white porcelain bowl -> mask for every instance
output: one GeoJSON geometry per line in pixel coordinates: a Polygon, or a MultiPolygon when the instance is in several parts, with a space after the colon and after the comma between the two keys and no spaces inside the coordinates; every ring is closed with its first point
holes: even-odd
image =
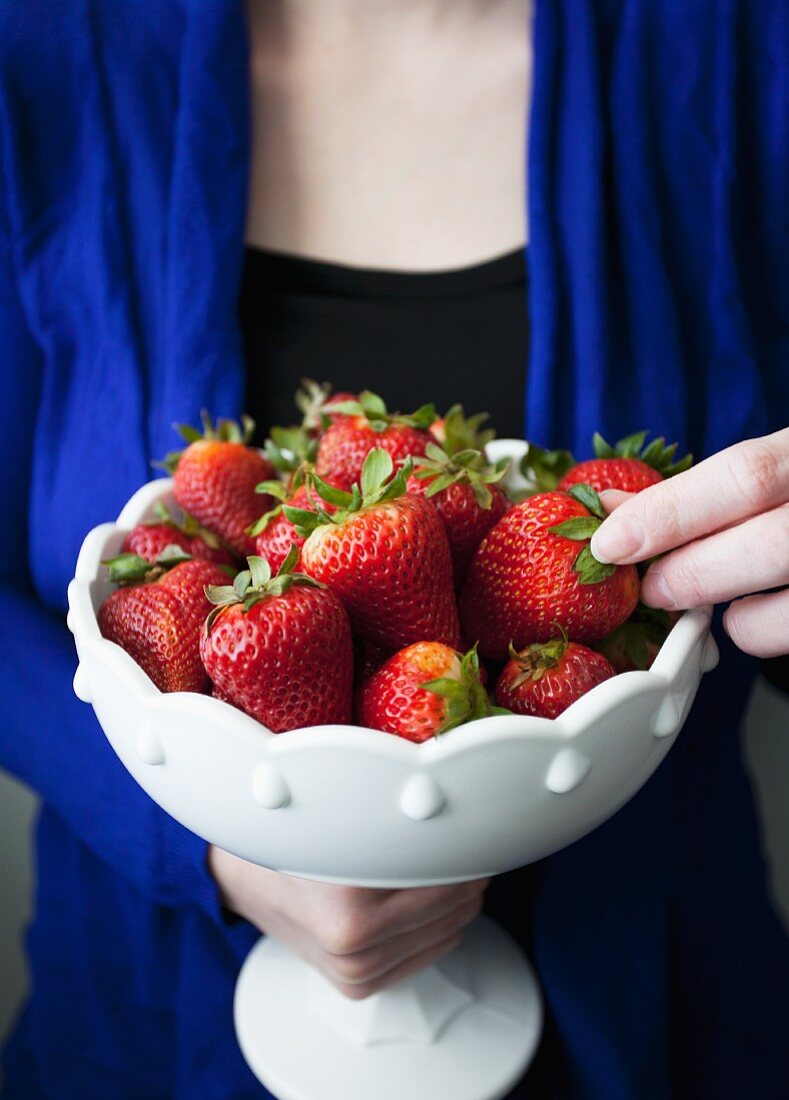
{"type": "MultiPolygon", "coordinates": [[[[463,726],[420,746],[379,731],[339,725],[308,728],[275,735],[243,713],[211,697],[187,693],[162,694],[123,649],[101,637],[95,612],[112,587],[100,562],[118,552],[126,532],[152,516],[157,501],[173,506],[171,481],[157,480],[138,490],[114,522],[96,527],[85,539],[69,591],[69,621],[80,659],[74,686],[78,697],[92,704],[109,741],[129,771],[151,797],[181,823],[210,842],[258,864],[299,875],[347,883],[389,887],[445,883],[498,873],[535,861],[573,842],[607,819],[636,793],[666,755],[683,723],[704,671],[714,666],[718,653],[709,632],[710,610],[686,612],[673,629],[649,672],[627,672],[600,684],[555,720],[513,716],[492,717],[463,726]]],[[[522,455],[527,444],[504,440],[490,447],[492,458],[522,455]]]]}

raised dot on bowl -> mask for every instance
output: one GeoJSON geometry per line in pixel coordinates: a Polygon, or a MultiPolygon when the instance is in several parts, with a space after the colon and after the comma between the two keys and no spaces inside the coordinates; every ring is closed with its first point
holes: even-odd
{"type": "Polygon", "coordinates": [[[568,793],[580,784],[591,768],[591,761],[585,756],[573,748],[564,748],[553,758],[546,775],[545,784],[548,789],[557,794],[563,794],[568,793]]]}
{"type": "Polygon", "coordinates": [[[676,732],[680,724],[683,709],[680,700],[675,696],[670,694],[662,701],[655,714],[652,724],[652,730],[655,736],[660,738],[669,736],[676,732]]]}
{"type": "Polygon", "coordinates": [[[255,768],[252,779],[252,788],[253,796],[260,805],[268,809],[278,809],[286,806],[290,803],[291,797],[289,789],[284,779],[278,770],[272,765],[268,763],[260,763],[255,768]]]}
{"type": "Polygon", "coordinates": [[[73,690],[77,697],[83,702],[88,704],[92,702],[92,687],[89,675],[83,664],[79,664],[75,672],[73,682],[73,690]]]}
{"type": "Polygon", "coordinates": [[[435,816],[443,809],[447,801],[446,795],[431,777],[421,774],[417,774],[410,778],[403,788],[400,799],[400,808],[405,815],[414,820],[426,820],[435,816]]]}
{"type": "Polygon", "coordinates": [[[143,719],[138,730],[136,742],[136,750],[140,759],[149,766],[158,766],[164,764],[165,760],[164,749],[160,740],[154,731],[148,719],[143,719]]]}

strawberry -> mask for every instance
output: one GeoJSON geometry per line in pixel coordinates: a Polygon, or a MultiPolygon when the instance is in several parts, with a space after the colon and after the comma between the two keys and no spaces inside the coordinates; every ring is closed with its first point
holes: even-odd
{"type": "Polygon", "coordinates": [[[603,655],[583,645],[569,641],[566,632],[562,629],[561,636],[544,643],[535,643],[517,651],[510,646],[510,659],[504,667],[495,687],[496,703],[514,713],[549,718],[555,718],[574,702],[593,687],[614,675],[614,669],[603,655]]]}
{"type": "MultiPolygon", "coordinates": [[[[284,504],[297,509],[315,511],[314,499],[307,486],[303,483],[293,491],[280,482],[266,481],[257,486],[257,491],[268,494],[281,502],[274,508],[265,514],[249,529],[249,533],[256,538],[256,555],[267,559],[272,570],[276,571],[285,559],[292,545],[300,548],[305,540],[284,514],[283,509],[284,504]]],[[[335,507],[324,501],[321,506],[328,512],[333,512],[335,507]]]]}
{"type": "Polygon", "coordinates": [[[635,566],[602,565],[592,557],[588,542],[605,515],[597,494],[587,486],[574,486],[568,495],[559,491],[532,495],[510,509],[481,542],[470,565],[462,591],[460,605],[463,626],[468,637],[478,639],[481,655],[492,658],[505,658],[511,642],[517,650],[531,642],[551,639],[554,621],[562,622],[573,640],[592,642],[605,636],[629,617],[638,600],[639,580],[635,566]],[[578,541],[584,544],[579,554],[578,541]]]}
{"type": "Polygon", "coordinates": [[[186,560],[172,552],[168,561],[178,561],[168,572],[161,573],[168,563],[167,556],[153,567],[142,559],[137,557],[135,574],[132,554],[124,554],[109,562],[111,579],[130,581],[139,576],[144,582],[116,589],[99,607],[98,620],[102,635],[125,649],[162,692],[186,691],[206,692],[210,685],[199,655],[199,633],[212,607],[204,592],[205,586],[226,583],[228,574],[218,564],[194,559],[186,560]]]}
{"type": "Polygon", "coordinates": [[[427,429],[435,419],[435,408],[427,404],[409,416],[388,413],[384,402],[377,395],[364,391],[356,401],[338,403],[334,408],[344,416],[330,425],[321,438],[316,458],[315,471],[321,478],[333,485],[348,492],[360,479],[362,466],[367,454],[375,447],[388,452],[396,464],[402,464],[408,456],[425,454],[427,445],[435,441],[427,429]]]}
{"type": "Polygon", "coordinates": [[[293,550],[274,577],[266,561],[253,555],[248,560],[249,569],[239,573],[232,586],[208,587],[207,594],[216,607],[209,616],[200,639],[200,653],[217,697],[230,702],[276,733],[303,727],[347,722],[351,721],[353,668],[351,631],[347,615],[337,595],[303,574],[291,572],[299,551],[293,550]]]}
{"type": "Polygon", "coordinates": [[[466,419],[462,405],[456,403],[443,417],[436,420],[429,426],[430,433],[446,453],[452,456],[461,451],[472,450],[484,453],[486,444],[496,437],[493,428],[482,429],[482,425],[488,418],[488,413],[478,413],[466,419]]]}
{"type": "Polygon", "coordinates": [[[179,505],[194,516],[198,522],[216,533],[237,555],[244,556],[254,551],[254,540],[247,532],[247,528],[276,503],[272,500],[255,495],[255,487],[262,481],[275,478],[275,471],[269,460],[259,451],[247,445],[255,429],[254,422],[248,417],[242,418],[242,426],[231,420],[219,420],[215,428],[207,414],[202,412],[203,433],[188,426],[180,426],[179,430],[188,444],[184,451],[170,453],[161,465],[173,474],[175,498],[179,505]]]}
{"type": "Polygon", "coordinates": [[[629,619],[604,638],[595,644],[595,648],[605,656],[618,673],[629,671],[649,669],[667,636],[681,613],[651,608],[639,602],[629,619]]]}
{"type": "Polygon", "coordinates": [[[613,448],[596,432],[594,436],[593,445],[596,457],[573,466],[559,481],[558,488],[566,492],[573,484],[586,483],[598,492],[613,489],[634,493],[688,468],[692,462],[692,455],[688,455],[674,463],[673,458],[678,445],[665,446],[665,441],[661,436],[644,447],[648,432],[642,431],[618,441],[613,448]]]}
{"type": "Polygon", "coordinates": [[[136,526],[125,538],[121,547],[121,552],[133,554],[140,557],[149,563],[155,563],[157,559],[169,546],[175,546],[191,557],[191,538],[184,533],[165,523],[146,523],[136,526]]]}
{"type": "Polygon", "coordinates": [[[491,706],[480,676],[476,648],[463,655],[439,642],[421,641],[403,648],[387,660],[364,684],[358,694],[357,715],[362,726],[395,734],[416,743],[425,741],[468,721],[489,716],[497,711],[491,706]]]}
{"type": "Polygon", "coordinates": [[[282,504],[286,503],[291,507],[304,510],[314,510],[306,485],[301,486],[291,495],[285,486],[272,482],[263,483],[269,494],[282,502],[261,517],[250,529],[250,534],[255,536],[256,555],[267,560],[271,569],[276,572],[284,561],[293,545],[300,549],[304,542],[304,537],[298,533],[294,526],[284,514],[282,504]]]}
{"type": "Polygon", "coordinates": [[[230,566],[235,566],[235,558],[222,544],[220,539],[212,532],[198,524],[187,512],[181,525],[171,516],[167,508],[161,501],[154,507],[159,520],[138,525],[124,539],[121,550],[138,555],[150,563],[155,563],[167,546],[176,545],[190,556],[230,566]]]}
{"type": "Polygon", "coordinates": [[[393,477],[393,457],[378,447],[365,458],[360,482],[349,494],[312,475],[310,483],[321,498],[338,509],[332,514],[320,506],[316,512],[284,506],[284,513],[306,540],[301,550],[303,571],[333,589],[345,603],[354,630],[370,641],[394,650],[416,641],[435,640],[456,647],[459,643],[459,626],[453,590],[451,555],[444,528],[433,506],[422,497],[404,493],[411,466],[410,458],[393,477]]]}
{"type": "Polygon", "coordinates": [[[506,474],[509,463],[505,458],[494,466],[485,465],[484,456],[477,450],[461,450],[451,457],[435,444],[428,444],[425,457],[416,459],[413,473],[408,479],[407,488],[410,493],[423,495],[433,503],[444,525],[452,554],[454,579],[457,587],[461,584],[471,558],[482,539],[509,508],[509,501],[496,483],[506,474]]]}

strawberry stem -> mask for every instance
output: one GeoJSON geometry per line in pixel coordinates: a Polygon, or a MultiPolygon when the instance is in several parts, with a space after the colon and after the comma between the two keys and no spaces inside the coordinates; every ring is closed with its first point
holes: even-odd
{"type": "Polygon", "coordinates": [[[464,723],[498,714],[510,712],[493,706],[481,679],[478,653],[476,644],[461,659],[459,680],[449,677],[442,677],[423,683],[421,687],[446,699],[447,704],[445,720],[435,733],[436,737],[464,723]]]}
{"type": "Polygon", "coordinates": [[[666,479],[689,468],[694,460],[692,454],[688,454],[674,463],[673,459],[678,447],[678,442],[666,446],[664,437],[658,437],[645,446],[649,432],[645,430],[631,434],[618,441],[613,447],[596,431],[593,436],[593,449],[596,458],[611,458],[620,457],[637,459],[653,468],[666,479]]]}
{"type": "Polygon", "coordinates": [[[575,541],[582,541],[586,543],[573,562],[573,570],[578,573],[580,582],[585,585],[599,583],[615,573],[617,567],[613,564],[599,562],[592,554],[589,541],[604,519],[606,514],[599,496],[592,487],[584,483],[579,483],[571,487],[567,495],[581,503],[593,515],[587,516],[576,516],[549,528],[550,532],[575,541]]]}
{"type": "Polygon", "coordinates": [[[129,585],[156,579],[169,569],[186,561],[192,560],[192,556],[176,544],[168,544],[160,553],[154,562],[150,562],[136,554],[131,552],[125,552],[108,559],[103,559],[101,563],[109,568],[109,580],[120,585],[129,585]]]}
{"type": "Polygon", "coordinates": [[[306,538],[319,526],[330,524],[342,525],[350,515],[402,496],[406,493],[406,484],[413,468],[413,461],[409,456],[395,473],[391,455],[381,448],[373,448],[366,457],[361,472],[360,484],[354,484],[350,493],[324,482],[316,473],[311,473],[308,478],[308,492],[313,489],[321,500],[336,507],[336,511],[330,514],[319,505],[314,512],[283,505],[284,513],[302,537],[306,538]]]}
{"type": "Polygon", "coordinates": [[[270,596],[281,596],[296,584],[320,588],[326,588],[324,584],[303,573],[293,571],[299,559],[299,547],[292,543],[290,550],[276,574],[272,575],[270,565],[265,558],[253,555],[247,558],[248,568],[237,574],[232,585],[222,586],[207,585],[204,590],[207,598],[214,606],[205,623],[205,633],[209,633],[218,614],[223,608],[241,603],[245,614],[260,600],[270,596]]]}

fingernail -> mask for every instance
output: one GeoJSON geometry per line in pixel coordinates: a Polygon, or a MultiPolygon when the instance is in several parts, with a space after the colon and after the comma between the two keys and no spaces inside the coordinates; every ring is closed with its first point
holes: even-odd
{"type": "Polygon", "coordinates": [[[592,537],[590,547],[593,556],[599,561],[605,563],[613,563],[637,555],[645,541],[645,534],[642,524],[637,520],[630,517],[620,517],[615,513],[605,520],[592,537]]]}
{"type": "Polygon", "coordinates": [[[662,571],[653,564],[647,572],[642,585],[642,600],[651,606],[668,610],[672,610],[678,607],[677,601],[662,571]]]}

